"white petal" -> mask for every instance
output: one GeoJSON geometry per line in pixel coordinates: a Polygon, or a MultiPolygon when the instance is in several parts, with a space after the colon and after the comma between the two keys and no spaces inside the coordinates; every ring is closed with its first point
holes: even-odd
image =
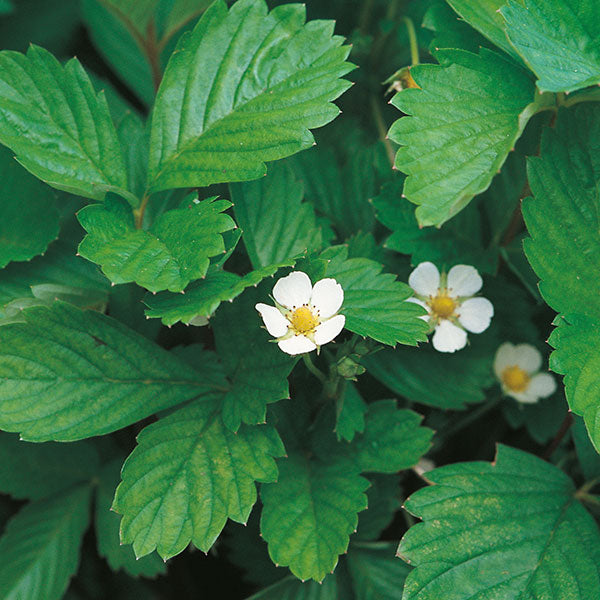
{"type": "Polygon", "coordinates": [[[542,365],[542,355],[535,347],[529,344],[519,344],[514,347],[514,360],[513,364],[518,366],[530,375],[539,371],[542,365]]]}
{"type": "Polygon", "coordinates": [[[323,320],[328,319],[337,313],[342,305],[344,297],[344,293],[341,285],[332,278],[327,278],[317,282],[313,288],[310,302],[315,309],[319,312],[319,317],[323,320]]]}
{"type": "Polygon", "coordinates": [[[498,349],[495,356],[493,368],[497,378],[501,380],[502,374],[507,367],[516,365],[515,358],[515,346],[511,343],[505,341],[498,349]]]}
{"type": "Polygon", "coordinates": [[[459,297],[472,296],[480,290],[483,284],[482,278],[474,267],[466,265],[456,265],[450,269],[447,278],[447,282],[448,294],[453,297],[459,297]]]}
{"type": "Polygon", "coordinates": [[[333,340],[343,329],[345,325],[345,315],[336,315],[317,326],[314,333],[314,340],[317,345],[321,346],[333,340]]]}
{"type": "Polygon", "coordinates": [[[432,340],[434,348],[441,352],[454,352],[463,348],[467,342],[467,334],[464,330],[450,322],[449,320],[444,320],[435,328],[435,332],[432,340]]]}
{"type": "Polygon", "coordinates": [[[440,275],[436,266],[430,262],[422,262],[410,274],[408,282],[411,288],[418,294],[424,296],[432,296],[436,295],[439,287],[440,279],[440,275]]]}
{"type": "Polygon", "coordinates": [[[538,373],[537,375],[533,376],[526,391],[537,396],[538,397],[545,398],[553,394],[557,387],[555,379],[550,373],[538,373]]]}
{"type": "Polygon", "coordinates": [[[268,332],[275,338],[281,337],[287,333],[289,325],[289,322],[277,308],[263,303],[258,303],[255,307],[260,314],[266,327],[268,332]]]}
{"type": "Polygon", "coordinates": [[[478,297],[469,299],[463,302],[458,309],[458,319],[461,325],[470,332],[476,333],[480,333],[484,331],[489,327],[494,311],[492,303],[485,298],[478,297]]]}
{"type": "Polygon", "coordinates": [[[519,402],[526,404],[533,404],[538,402],[539,398],[536,394],[532,393],[530,389],[528,389],[522,392],[515,392],[505,389],[505,392],[507,395],[512,397],[519,402]]]}
{"type": "Polygon", "coordinates": [[[427,310],[428,314],[419,317],[427,322],[430,320],[429,307],[426,303],[416,298],[412,297],[407,299],[406,298],[406,302],[409,302],[417,304],[421,306],[427,310]]]}
{"type": "Polygon", "coordinates": [[[278,280],[273,289],[273,297],[279,304],[289,309],[307,304],[310,300],[312,290],[312,286],[309,276],[300,271],[295,271],[285,277],[278,280]]]}
{"type": "Polygon", "coordinates": [[[310,352],[316,349],[316,345],[309,339],[302,335],[297,335],[279,342],[278,343],[279,348],[284,352],[291,355],[296,355],[310,352]]]}

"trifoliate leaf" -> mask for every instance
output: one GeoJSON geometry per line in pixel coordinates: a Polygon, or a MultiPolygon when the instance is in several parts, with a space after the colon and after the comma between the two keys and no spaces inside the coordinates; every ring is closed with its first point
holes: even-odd
{"type": "Polygon", "coordinates": [[[112,432],[155,413],[194,398],[204,398],[214,394],[219,383],[209,369],[201,374],[182,361],[114,319],[91,311],[82,311],[68,304],[59,302],[49,307],[32,307],[22,312],[25,322],[0,326],[0,428],[9,431],[19,431],[24,439],[32,441],[70,441],[112,432]]]}
{"type": "MultiPolygon", "coordinates": [[[[396,156],[396,166],[408,175],[403,192],[409,200],[418,205],[416,216],[421,225],[441,225],[465,207],[473,197],[488,187],[535,110],[530,104],[534,102],[534,86],[528,74],[510,60],[483,48],[478,55],[458,50],[447,50],[438,52],[438,59],[450,66],[430,65],[417,65],[410,72],[421,89],[407,89],[396,95],[392,102],[398,109],[412,116],[400,118],[390,129],[389,137],[402,146],[396,156]]],[[[546,100],[537,96],[538,103],[546,100]]]]}
{"type": "Polygon", "coordinates": [[[349,442],[353,439],[356,433],[363,433],[365,425],[365,414],[367,411],[367,405],[361,397],[354,385],[348,383],[337,400],[336,411],[336,425],[335,430],[338,440],[343,439],[349,442]]]}
{"type": "Polygon", "coordinates": [[[277,479],[277,467],[273,458],[284,454],[284,449],[277,433],[271,426],[242,426],[237,433],[231,433],[222,423],[219,403],[193,402],[144,429],[138,437],[138,445],[125,463],[122,473],[122,481],[115,496],[114,509],[122,515],[121,538],[124,543],[132,543],[137,556],[144,556],[156,548],[160,556],[167,559],[181,552],[190,542],[205,552],[209,550],[229,518],[240,523],[246,522],[257,497],[255,481],[269,482],[277,479]]]}
{"type": "Polygon", "coordinates": [[[274,163],[270,168],[267,176],[258,181],[234,184],[230,186],[236,220],[243,232],[243,240],[253,266],[257,269],[285,261],[307,251],[311,252],[321,247],[321,232],[317,226],[313,207],[308,203],[303,203],[304,191],[302,183],[297,180],[291,167],[282,163],[274,163]]]}
{"type": "Polygon", "coordinates": [[[26,506],[9,522],[5,531],[0,540],[0,555],[4,558],[0,564],[0,597],[6,600],[61,600],[70,580],[77,570],[81,541],[89,522],[89,509],[90,489],[86,485],[42,500],[32,502],[26,506]]]}
{"type": "Polygon", "coordinates": [[[384,350],[364,358],[362,362],[366,367],[368,372],[396,394],[415,402],[445,409],[463,409],[469,403],[482,402],[485,398],[484,389],[493,382],[492,371],[493,356],[489,353],[483,353],[477,346],[464,349],[458,354],[444,354],[436,351],[429,346],[416,349],[406,348],[398,348],[394,350],[384,350]]]}
{"type": "Polygon", "coordinates": [[[96,94],[86,73],[76,59],[71,60],[63,67],[49,52],[32,45],[26,55],[10,51],[0,51],[0,142],[12,149],[20,163],[35,176],[55,188],[100,201],[108,190],[127,198],[136,205],[137,200],[127,189],[127,175],[117,135],[103,93],[96,94]]]}
{"type": "Polygon", "coordinates": [[[600,596],[600,536],[597,525],[576,498],[576,492],[570,479],[555,466],[519,450],[500,446],[494,463],[476,462],[450,465],[429,472],[426,477],[433,485],[418,491],[405,502],[406,509],[424,521],[412,527],[401,541],[398,552],[403,559],[416,567],[407,578],[403,599],[438,600],[442,598],[474,597],[529,598],[555,600],[582,600],[600,596]]]}
{"type": "Polygon", "coordinates": [[[335,576],[331,576],[325,578],[322,582],[318,583],[313,581],[303,582],[294,577],[288,577],[257,593],[245,600],[339,600],[340,597],[335,576]]]}
{"type": "Polygon", "coordinates": [[[333,277],[342,285],[344,292],[344,302],[340,311],[346,318],[346,329],[363,336],[370,337],[377,341],[393,346],[397,343],[412,345],[425,340],[428,326],[420,317],[425,313],[418,305],[404,301],[412,295],[412,291],[407,285],[396,280],[396,275],[381,272],[382,266],[374,261],[363,258],[347,259],[348,251],[347,247],[338,246],[329,249],[321,254],[321,258],[328,260],[327,277],[333,277]]]}
{"type": "Polygon", "coordinates": [[[282,352],[276,344],[270,343],[270,336],[261,326],[260,319],[254,307],[256,303],[267,298],[268,288],[265,282],[258,290],[248,289],[239,300],[232,304],[224,305],[218,312],[212,322],[217,350],[231,385],[223,401],[223,422],[230,430],[237,431],[241,423],[254,424],[265,422],[267,404],[289,397],[288,377],[298,358],[282,352]]]}
{"type": "Polygon", "coordinates": [[[339,79],[353,68],[345,60],[349,51],[339,36],[332,36],[333,21],[315,21],[305,24],[305,7],[298,4],[285,4],[268,13],[265,0],[238,0],[229,11],[224,1],[218,0],[204,14],[192,32],[182,37],[166,68],[153,111],[148,186],[152,192],[175,187],[197,187],[217,183],[257,179],[266,173],[265,162],[283,158],[312,145],[314,140],[308,129],[325,125],[336,117],[339,111],[331,102],[349,87],[349,82],[339,79]]]}
{"type": "Polygon", "coordinates": [[[368,477],[371,484],[367,492],[368,500],[368,508],[360,513],[357,531],[353,540],[376,540],[393,519],[394,515],[401,505],[400,498],[401,492],[398,475],[387,475],[370,473],[368,477]]]}
{"type": "Polygon", "coordinates": [[[50,242],[58,237],[59,223],[59,216],[54,202],[53,191],[28,173],[14,160],[12,152],[0,147],[0,269],[12,261],[26,261],[44,252],[50,242]]]}
{"type": "Polygon", "coordinates": [[[67,445],[55,443],[33,444],[18,440],[17,436],[6,433],[0,433],[0,492],[9,494],[15,498],[37,500],[81,482],[90,481],[97,471],[99,460],[94,447],[88,442],[81,442],[67,445]]]}
{"type": "Polygon", "coordinates": [[[155,553],[141,558],[137,559],[131,546],[121,544],[119,532],[120,524],[120,517],[111,508],[116,489],[119,482],[119,475],[122,464],[122,459],[118,459],[106,465],[100,472],[95,504],[95,529],[99,556],[105,557],[112,571],[124,570],[128,574],[134,577],[142,576],[151,577],[167,572],[165,564],[155,553]]]}
{"type": "Polygon", "coordinates": [[[506,32],[509,40],[528,65],[539,78],[537,85],[540,90],[555,92],[569,92],[600,83],[600,15],[597,2],[593,0],[511,0],[499,10],[506,21],[506,32]]]}
{"type": "Polygon", "coordinates": [[[308,457],[300,452],[293,452],[284,460],[278,462],[279,476],[277,483],[260,486],[263,505],[261,524],[262,535],[269,545],[269,553],[274,563],[286,566],[300,579],[313,579],[320,581],[335,568],[339,555],[347,550],[350,535],[356,528],[358,520],[357,513],[367,507],[367,499],[364,493],[369,484],[366,479],[358,475],[355,467],[346,459],[323,461],[308,457]]]}
{"type": "Polygon", "coordinates": [[[129,206],[120,198],[111,195],[104,203],[87,206],[78,213],[79,221],[88,233],[79,246],[79,253],[84,257],[100,265],[107,277],[114,283],[134,282],[154,292],[167,289],[174,292],[182,291],[190,281],[204,276],[209,266],[209,258],[225,252],[222,233],[234,228],[235,224],[229,216],[222,212],[231,206],[228,201],[211,198],[200,202],[193,196],[186,197],[179,208],[165,212],[156,219],[149,230],[137,229],[129,206]]]}
{"type": "Polygon", "coordinates": [[[186,324],[191,324],[196,317],[210,318],[222,302],[233,300],[249,287],[256,286],[265,278],[273,275],[279,268],[293,266],[293,260],[268,266],[241,276],[229,272],[211,268],[204,279],[192,283],[186,289],[184,294],[178,294],[167,292],[162,292],[156,295],[147,294],[143,302],[149,307],[145,314],[150,318],[161,318],[163,323],[169,326],[181,321],[186,324]]]}

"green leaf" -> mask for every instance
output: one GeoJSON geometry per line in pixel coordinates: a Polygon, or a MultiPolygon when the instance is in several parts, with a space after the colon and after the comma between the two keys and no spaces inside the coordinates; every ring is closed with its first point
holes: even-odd
{"type": "Polygon", "coordinates": [[[257,497],[255,481],[274,481],[277,477],[277,467],[273,458],[284,454],[284,449],[277,433],[271,426],[242,426],[235,435],[222,424],[218,402],[212,405],[201,402],[192,402],[144,429],[138,437],[138,444],[125,463],[113,508],[123,516],[121,524],[121,538],[124,543],[132,543],[136,556],[144,556],[156,548],[160,556],[167,559],[181,552],[191,542],[205,552],[209,550],[229,518],[240,523],[246,522],[257,497]]]}
{"type": "Polygon", "coordinates": [[[572,481],[556,467],[524,452],[499,445],[495,463],[476,462],[450,465],[429,472],[426,477],[433,485],[418,491],[406,503],[406,508],[424,521],[412,527],[401,541],[398,551],[402,558],[416,567],[407,578],[403,599],[436,600],[440,598],[495,597],[506,599],[529,598],[555,600],[582,600],[600,596],[600,537],[596,523],[577,500],[572,481]]]}
{"type": "Polygon", "coordinates": [[[10,14],[14,9],[14,7],[11,1],[12,0],[0,0],[0,15],[10,14]]]}
{"type": "Polygon", "coordinates": [[[502,404],[503,414],[507,422],[515,429],[524,426],[531,437],[539,444],[543,445],[549,443],[553,437],[557,434],[566,415],[567,407],[563,394],[557,393],[549,398],[543,398],[534,404],[523,404],[512,399],[508,399],[502,404]]]}
{"type": "Polygon", "coordinates": [[[117,135],[103,93],[96,94],[87,75],[77,60],[73,58],[63,67],[51,54],[39,47],[31,46],[26,55],[10,51],[0,51],[0,142],[13,150],[19,162],[30,172],[53,187],[96,200],[102,200],[107,191],[112,191],[137,204],[137,199],[127,189],[127,174],[117,135]]]}
{"type": "Polygon", "coordinates": [[[112,432],[160,411],[194,398],[203,398],[214,394],[220,383],[210,371],[199,373],[177,358],[119,322],[98,313],[80,310],[68,304],[59,302],[50,307],[33,307],[22,312],[25,322],[0,326],[0,428],[9,431],[19,431],[24,439],[31,441],[70,441],[112,432]]]}
{"type": "Polygon", "coordinates": [[[297,361],[297,357],[292,357],[282,352],[276,344],[270,343],[270,336],[262,327],[254,305],[266,296],[266,286],[262,285],[258,290],[249,289],[237,302],[222,307],[215,316],[213,326],[216,347],[231,385],[223,400],[223,423],[233,431],[237,431],[241,423],[254,424],[265,422],[267,404],[290,397],[287,378],[297,361]]]}
{"type": "Polygon", "coordinates": [[[518,58],[518,54],[508,41],[505,31],[505,24],[499,9],[505,5],[506,0],[447,0],[450,5],[463,19],[497,46],[515,58],[518,58]]]}
{"type": "Polygon", "coordinates": [[[346,459],[323,461],[308,458],[304,453],[292,452],[288,458],[279,462],[279,477],[276,484],[261,485],[261,497],[263,504],[261,523],[262,537],[267,541],[271,558],[277,564],[288,566],[294,575],[301,579],[313,579],[320,581],[335,568],[339,555],[346,551],[351,533],[356,529],[358,521],[357,513],[367,507],[367,499],[364,493],[369,484],[366,479],[358,475],[353,464],[346,459]]]}
{"type": "Polygon", "coordinates": [[[167,289],[174,292],[182,291],[190,281],[204,276],[208,270],[210,258],[226,251],[221,233],[235,228],[235,224],[229,216],[221,213],[231,206],[228,201],[209,198],[201,202],[191,195],[184,199],[179,208],[165,212],[156,219],[149,230],[136,229],[132,211],[123,200],[115,196],[108,197],[104,203],[87,206],[78,213],[79,221],[88,233],[79,246],[79,253],[85,258],[101,265],[103,271],[113,283],[124,283],[133,282],[155,292],[167,289]]]}
{"type": "Polygon", "coordinates": [[[162,3],[168,5],[168,12],[163,29],[162,38],[168,37],[183,27],[188,23],[199,16],[212,4],[212,0],[168,0],[162,3]]]}
{"type": "MultiPolygon", "coordinates": [[[[400,490],[398,475],[369,474],[370,487],[367,492],[368,500],[368,508],[360,513],[357,531],[353,539],[364,540],[377,540],[385,528],[389,526],[401,505],[400,500],[400,490]]],[[[394,557],[394,552],[390,555],[394,557]]]]}
{"type": "MultiPolygon", "coordinates": [[[[396,156],[396,167],[408,175],[403,192],[409,200],[418,205],[416,213],[420,225],[441,225],[466,206],[475,195],[487,189],[523,130],[530,116],[535,112],[533,83],[526,72],[509,60],[483,48],[478,55],[458,50],[438,51],[437,58],[450,66],[430,65],[417,65],[410,72],[421,89],[407,89],[394,96],[392,104],[408,115],[395,122],[389,133],[390,138],[402,146],[396,156]]],[[[538,102],[545,101],[545,97],[537,96],[538,102]]]]}
{"type": "Polygon", "coordinates": [[[336,411],[336,426],[335,430],[338,440],[342,439],[351,442],[357,432],[363,433],[365,425],[365,414],[367,411],[367,405],[361,397],[354,385],[348,383],[337,400],[336,411]]]}
{"type": "Polygon", "coordinates": [[[310,203],[303,203],[304,190],[302,183],[297,180],[290,166],[282,163],[273,163],[266,177],[254,182],[231,184],[230,189],[236,219],[243,232],[244,243],[253,267],[257,269],[285,261],[307,251],[311,252],[321,247],[321,231],[317,227],[314,211],[310,203]]]}
{"type": "Polygon", "coordinates": [[[57,238],[59,227],[59,216],[55,205],[52,191],[22,169],[13,158],[12,153],[0,147],[0,180],[2,184],[0,195],[0,269],[12,261],[26,261],[45,252],[50,242],[57,238]]]}
{"type": "Polygon", "coordinates": [[[339,594],[335,576],[325,578],[322,582],[318,583],[313,581],[303,582],[294,577],[288,577],[261,591],[247,598],[247,600],[339,600],[339,594]]]}
{"type": "Polygon", "coordinates": [[[583,420],[579,417],[575,417],[572,429],[572,435],[577,456],[579,462],[584,476],[588,482],[600,476],[600,456],[591,443],[583,420]]]}
{"type": "Polygon", "coordinates": [[[442,354],[428,346],[416,349],[408,348],[398,348],[394,350],[384,350],[363,359],[363,363],[370,374],[396,394],[415,402],[445,409],[461,410],[469,403],[482,402],[485,398],[484,389],[493,383],[492,370],[493,357],[488,353],[483,354],[479,347],[470,347],[463,350],[458,354],[442,354]]]}
{"type": "Polygon", "coordinates": [[[321,258],[328,260],[327,276],[335,278],[344,288],[344,302],[340,311],[346,318],[346,329],[363,336],[370,337],[377,341],[393,346],[397,343],[413,345],[426,340],[427,325],[420,317],[425,313],[418,305],[404,301],[412,295],[412,291],[407,285],[396,280],[396,276],[389,273],[381,273],[382,266],[376,262],[365,258],[347,258],[348,247],[338,246],[329,249],[321,254],[321,258]]]}
{"type": "Polygon", "coordinates": [[[506,21],[506,30],[509,40],[538,78],[537,86],[540,90],[555,92],[569,92],[600,83],[600,15],[596,0],[511,0],[499,10],[506,21]]]}
{"type": "Polygon", "coordinates": [[[91,480],[95,474],[99,463],[97,454],[93,446],[85,441],[68,445],[55,443],[35,444],[20,441],[16,435],[0,433],[0,491],[9,494],[15,498],[36,500],[53,494],[77,483],[91,480]]]}
{"type": "Polygon", "coordinates": [[[166,573],[165,563],[155,554],[137,559],[130,545],[121,545],[119,532],[120,518],[111,508],[114,496],[119,480],[119,476],[122,463],[122,459],[118,459],[106,465],[100,473],[95,505],[95,528],[99,555],[106,559],[112,571],[117,571],[123,569],[126,573],[134,577],[142,576],[147,577],[153,577],[157,575],[166,573]]]}
{"type": "Polygon", "coordinates": [[[265,0],[238,0],[229,11],[223,0],[218,0],[204,14],[192,32],[183,36],[169,62],[159,89],[153,114],[148,184],[150,192],[177,187],[199,187],[216,183],[257,179],[266,173],[265,162],[283,158],[312,145],[314,140],[308,129],[325,125],[336,117],[339,111],[331,102],[347,89],[351,83],[338,79],[353,68],[345,60],[349,51],[339,36],[332,36],[333,21],[314,21],[305,25],[305,8],[299,4],[283,5],[268,13],[265,0]]]}
{"type": "Polygon", "coordinates": [[[159,0],[98,0],[117,15],[129,28],[134,29],[145,36],[147,26],[154,15],[155,10],[159,0]]]}
{"type": "Polygon", "coordinates": [[[90,489],[86,486],[75,488],[71,491],[33,502],[24,507],[9,523],[0,541],[0,554],[3,558],[0,567],[0,596],[5,600],[60,600],[65,592],[70,579],[76,572],[79,560],[79,551],[83,535],[89,523],[89,509],[90,489]]]}

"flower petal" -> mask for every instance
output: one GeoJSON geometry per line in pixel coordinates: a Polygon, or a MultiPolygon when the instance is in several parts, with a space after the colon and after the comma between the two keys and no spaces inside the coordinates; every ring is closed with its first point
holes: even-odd
{"type": "Polygon", "coordinates": [[[260,314],[262,318],[267,330],[273,337],[277,338],[286,334],[289,326],[289,322],[277,308],[263,303],[258,303],[255,307],[260,314]]]}
{"type": "Polygon", "coordinates": [[[278,280],[273,289],[273,297],[279,304],[286,308],[290,309],[309,303],[312,291],[312,286],[310,278],[303,272],[299,271],[295,271],[284,277],[278,280]]]}
{"type": "Polygon", "coordinates": [[[485,298],[478,297],[466,300],[458,307],[458,319],[461,325],[467,330],[474,333],[480,333],[484,331],[489,327],[494,311],[492,303],[485,298]]]}
{"type": "Polygon", "coordinates": [[[526,404],[533,404],[538,402],[539,397],[528,389],[522,392],[515,392],[505,389],[505,394],[513,398],[519,402],[526,404]]]}
{"type": "Polygon", "coordinates": [[[538,373],[531,378],[527,392],[534,394],[538,397],[545,398],[551,395],[555,392],[557,386],[555,378],[550,373],[538,373]]]}
{"type": "Polygon", "coordinates": [[[459,297],[472,296],[480,290],[483,284],[482,278],[474,267],[467,265],[456,265],[450,269],[447,278],[447,284],[448,294],[453,297],[459,297]]]}
{"type": "Polygon", "coordinates": [[[428,322],[430,319],[430,315],[429,313],[430,309],[428,305],[424,302],[414,297],[412,297],[407,299],[406,298],[406,302],[409,302],[417,304],[421,306],[427,310],[428,314],[418,317],[428,322]]]}
{"type": "Polygon", "coordinates": [[[498,349],[495,355],[493,369],[498,379],[501,380],[503,372],[510,366],[516,365],[515,356],[515,346],[511,343],[505,341],[498,349]]]}
{"type": "Polygon", "coordinates": [[[542,355],[535,347],[529,344],[519,344],[514,347],[514,360],[513,364],[518,366],[530,375],[539,371],[542,365],[542,355]]]}
{"type": "Polygon", "coordinates": [[[296,355],[310,352],[316,349],[316,345],[306,337],[302,335],[297,335],[278,342],[279,348],[284,352],[291,355],[296,355]]]}
{"type": "Polygon", "coordinates": [[[313,288],[310,302],[314,308],[318,311],[319,317],[323,320],[328,319],[337,313],[342,305],[344,297],[344,293],[341,285],[332,278],[327,278],[318,281],[313,288]]]}
{"type": "Polygon", "coordinates": [[[345,325],[345,315],[336,315],[317,326],[314,333],[314,340],[317,345],[321,346],[333,340],[343,329],[345,325]]]}
{"type": "Polygon", "coordinates": [[[434,335],[432,339],[433,345],[435,349],[441,352],[454,352],[463,348],[467,342],[467,333],[461,328],[455,325],[448,320],[444,320],[437,326],[436,326],[434,335]]]}
{"type": "Polygon", "coordinates": [[[411,273],[408,280],[409,286],[418,294],[424,296],[435,296],[438,291],[440,280],[440,275],[436,266],[431,262],[422,262],[411,273]]]}

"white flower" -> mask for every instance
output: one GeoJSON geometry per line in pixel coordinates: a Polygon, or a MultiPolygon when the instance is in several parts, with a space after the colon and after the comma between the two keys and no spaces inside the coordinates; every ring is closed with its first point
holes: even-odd
{"type": "Polygon", "coordinates": [[[276,303],[275,307],[261,303],[257,304],[256,308],[260,314],[269,333],[275,337],[281,350],[291,355],[295,355],[310,352],[331,341],[343,330],[345,323],[345,316],[337,314],[343,302],[344,296],[342,287],[332,278],[322,279],[312,286],[309,276],[300,271],[296,271],[277,281],[273,289],[273,297],[276,303]]]}
{"type": "Polygon", "coordinates": [[[423,317],[435,331],[432,341],[435,349],[441,352],[454,352],[463,348],[467,342],[467,332],[480,333],[489,327],[494,311],[493,306],[488,299],[480,297],[473,297],[481,288],[483,283],[482,279],[475,267],[464,265],[457,265],[451,268],[449,272],[440,274],[436,266],[430,262],[423,262],[418,265],[409,277],[409,284],[415,293],[415,297],[407,300],[423,306],[429,313],[423,317]]]}
{"type": "Polygon", "coordinates": [[[556,389],[556,382],[553,376],[548,373],[539,373],[542,363],[542,355],[534,346],[527,344],[514,345],[510,343],[504,343],[499,347],[494,360],[494,371],[502,386],[504,393],[523,403],[535,403],[540,399],[552,395],[556,389]]]}

